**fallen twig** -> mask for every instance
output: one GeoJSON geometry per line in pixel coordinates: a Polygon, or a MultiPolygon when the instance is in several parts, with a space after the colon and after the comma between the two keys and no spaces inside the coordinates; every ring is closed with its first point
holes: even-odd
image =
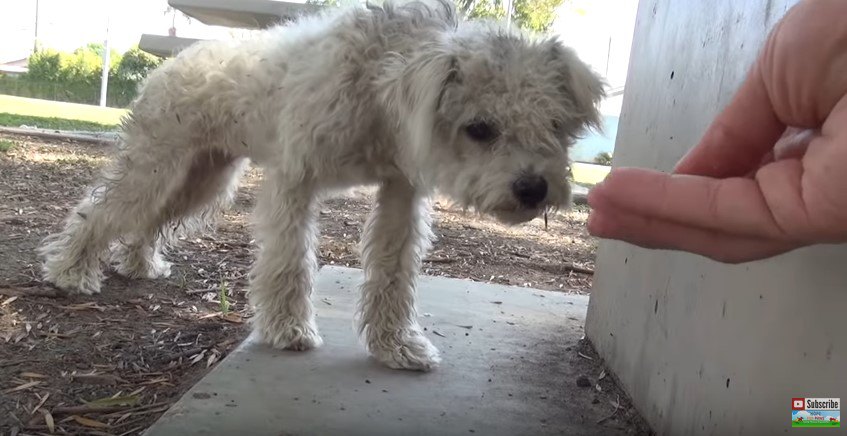
{"type": "Polygon", "coordinates": [[[20,359],[18,360],[12,360],[4,362],[0,362],[0,368],[4,368],[6,367],[19,365],[28,362],[28,360],[24,359],[20,359]]]}
{"type": "Polygon", "coordinates": [[[80,415],[91,413],[113,413],[119,411],[126,411],[129,406],[113,405],[107,405],[85,404],[87,405],[73,406],[62,406],[56,407],[51,410],[51,413],[55,415],[65,414],[80,415]]]}
{"type": "Polygon", "coordinates": [[[197,347],[191,349],[180,352],[163,358],[156,361],[157,364],[165,364],[179,359],[184,357],[188,357],[199,353],[209,347],[197,347]]]}
{"type": "Polygon", "coordinates": [[[36,288],[25,288],[21,289],[17,288],[0,287],[0,295],[9,296],[9,297],[18,296],[16,297],[24,296],[43,297],[56,298],[64,296],[63,293],[54,289],[36,288]]]}
{"type": "Polygon", "coordinates": [[[134,416],[138,415],[142,412],[149,413],[147,409],[153,409],[161,407],[169,408],[172,403],[166,402],[159,402],[137,407],[127,408],[104,415],[105,418],[111,418],[130,413],[134,416]]]}
{"type": "Polygon", "coordinates": [[[429,263],[436,263],[445,264],[457,262],[456,261],[455,259],[447,258],[443,258],[433,257],[431,258],[427,258],[423,261],[429,263]]]}
{"type": "Polygon", "coordinates": [[[600,424],[611,418],[621,409],[620,402],[620,397],[618,394],[616,401],[612,402],[610,402],[615,408],[613,412],[607,416],[602,418],[596,422],[598,423],[596,424],[600,424]]]}
{"type": "Polygon", "coordinates": [[[571,264],[566,264],[562,267],[567,271],[572,271],[578,273],[589,275],[593,275],[595,273],[593,269],[581,267],[571,264]]]}

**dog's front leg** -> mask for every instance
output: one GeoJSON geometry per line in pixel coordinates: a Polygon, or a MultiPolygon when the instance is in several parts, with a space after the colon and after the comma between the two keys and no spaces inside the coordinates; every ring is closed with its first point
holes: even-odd
{"type": "Polygon", "coordinates": [[[370,353],[377,359],[392,368],[429,371],[439,362],[438,351],[423,334],[417,320],[415,303],[416,279],[422,258],[429,247],[431,234],[429,208],[426,199],[405,181],[393,180],[384,183],[379,190],[376,207],[365,226],[362,243],[362,254],[365,273],[359,311],[360,332],[364,337],[370,353]]]}
{"type": "Polygon", "coordinates": [[[250,301],[257,308],[253,326],[263,341],[277,348],[305,350],[320,346],[322,342],[315,322],[314,309],[310,299],[313,288],[313,276],[317,267],[316,250],[317,228],[317,203],[315,192],[308,184],[300,181],[289,181],[285,174],[270,172],[266,173],[266,179],[256,207],[256,229],[260,251],[251,273],[250,301]]]}

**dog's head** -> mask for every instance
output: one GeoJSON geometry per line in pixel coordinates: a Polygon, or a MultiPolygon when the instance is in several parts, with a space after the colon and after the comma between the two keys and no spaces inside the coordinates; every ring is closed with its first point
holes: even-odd
{"type": "Polygon", "coordinates": [[[597,105],[604,96],[604,83],[573,51],[554,39],[536,41],[484,24],[467,24],[438,41],[430,42],[396,66],[393,94],[386,94],[406,135],[405,154],[412,172],[458,202],[510,224],[531,220],[547,208],[566,207],[570,202],[568,147],[588,129],[601,127],[597,105]]]}

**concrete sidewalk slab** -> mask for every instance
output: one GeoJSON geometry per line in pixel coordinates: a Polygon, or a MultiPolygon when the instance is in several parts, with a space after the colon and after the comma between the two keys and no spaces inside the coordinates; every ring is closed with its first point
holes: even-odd
{"type": "Polygon", "coordinates": [[[347,268],[324,267],[318,276],[315,298],[319,325],[326,343],[321,349],[302,353],[273,350],[249,338],[175,404],[146,434],[150,436],[179,435],[470,435],[534,435],[565,434],[569,435],[626,434],[622,429],[596,423],[607,411],[591,405],[591,390],[576,387],[577,374],[568,362],[565,348],[576,344],[581,337],[588,297],[478,283],[464,280],[422,277],[419,289],[420,322],[435,345],[442,351],[443,363],[430,374],[386,369],[368,356],[358,341],[352,319],[361,271],[347,268]]]}

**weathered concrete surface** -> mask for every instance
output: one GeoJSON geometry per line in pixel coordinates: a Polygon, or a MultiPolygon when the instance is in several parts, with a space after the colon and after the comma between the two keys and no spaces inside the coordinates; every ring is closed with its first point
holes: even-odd
{"type": "Polygon", "coordinates": [[[184,49],[200,40],[198,39],[168,36],[148,34],[142,34],[139,43],[139,48],[144,51],[154,55],[167,58],[168,57],[174,56],[184,49]]]}
{"type": "Polygon", "coordinates": [[[230,27],[255,29],[266,28],[281,22],[289,21],[299,16],[314,13],[321,9],[320,5],[272,0],[169,0],[169,5],[206,24],[230,27]]]}
{"type": "MultiPolygon", "coordinates": [[[[600,247],[586,329],[590,339],[620,379],[636,405],[658,433],[670,435],[773,435],[791,431],[791,397],[845,397],[847,392],[847,316],[847,275],[844,268],[845,246],[814,247],[770,260],[731,267],[686,254],[643,250],[621,243],[605,242],[600,247]]],[[[698,140],[716,114],[727,103],[748,70],[771,27],[794,1],[778,0],[735,1],[643,0],[640,4],[615,156],[615,165],[638,166],[668,171],[698,140]]]]}
{"type": "Polygon", "coordinates": [[[443,352],[443,364],[436,370],[427,374],[386,369],[368,357],[357,339],[352,322],[356,288],[362,277],[358,270],[324,267],[318,277],[316,300],[319,324],[325,340],[324,346],[316,351],[301,353],[272,350],[249,339],[192,389],[147,432],[149,436],[180,435],[470,435],[536,435],[559,434],[574,435],[623,434],[613,421],[597,426],[598,419],[610,412],[609,405],[591,405],[591,388],[582,389],[575,386],[576,371],[569,365],[565,350],[581,338],[587,297],[483,284],[453,279],[423,277],[420,289],[420,320],[432,340],[443,352]]]}

